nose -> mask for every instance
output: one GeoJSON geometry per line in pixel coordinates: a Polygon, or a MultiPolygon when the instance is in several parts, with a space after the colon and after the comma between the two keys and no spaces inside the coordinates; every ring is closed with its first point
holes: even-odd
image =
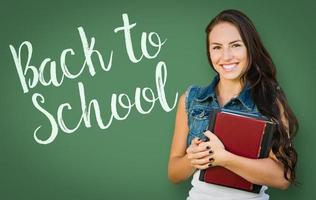
{"type": "Polygon", "coordinates": [[[233,55],[230,48],[224,48],[222,54],[222,59],[225,61],[231,60],[233,57],[233,55]]]}

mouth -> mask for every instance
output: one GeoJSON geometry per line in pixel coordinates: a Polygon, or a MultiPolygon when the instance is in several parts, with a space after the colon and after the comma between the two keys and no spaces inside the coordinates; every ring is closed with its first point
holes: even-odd
{"type": "Polygon", "coordinates": [[[231,63],[229,64],[222,64],[220,65],[224,70],[225,71],[229,72],[234,70],[237,69],[238,65],[237,67],[238,63],[231,63]]]}

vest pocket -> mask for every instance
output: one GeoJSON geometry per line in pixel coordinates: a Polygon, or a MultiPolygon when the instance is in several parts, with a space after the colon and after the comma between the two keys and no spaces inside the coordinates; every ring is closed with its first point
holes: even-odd
{"type": "Polygon", "coordinates": [[[190,116],[189,114],[190,119],[189,119],[191,123],[189,128],[190,128],[188,140],[187,142],[190,144],[192,139],[193,139],[196,137],[200,137],[198,138],[204,139],[205,137],[203,133],[207,130],[208,125],[209,121],[210,110],[209,108],[201,107],[194,107],[190,112],[190,116]]]}

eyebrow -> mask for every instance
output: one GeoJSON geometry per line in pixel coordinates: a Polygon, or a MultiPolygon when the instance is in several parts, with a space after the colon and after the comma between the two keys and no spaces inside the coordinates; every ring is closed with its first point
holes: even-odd
{"type": "MultiPolygon", "coordinates": [[[[238,42],[243,42],[240,40],[235,40],[231,42],[228,43],[231,44],[238,42]]],[[[210,44],[212,45],[223,45],[220,43],[214,42],[212,43],[210,44]]]]}

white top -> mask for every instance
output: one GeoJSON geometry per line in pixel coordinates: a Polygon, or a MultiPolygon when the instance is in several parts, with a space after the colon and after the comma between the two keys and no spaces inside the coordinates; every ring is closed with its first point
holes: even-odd
{"type": "Polygon", "coordinates": [[[217,185],[213,184],[206,183],[199,180],[200,170],[197,170],[194,174],[191,182],[192,186],[193,186],[189,192],[189,195],[186,200],[243,200],[247,199],[256,200],[267,200],[269,199],[269,195],[265,194],[265,190],[267,190],[267,186],[263,186],[259,194],[236,189],[217,185]]]}

